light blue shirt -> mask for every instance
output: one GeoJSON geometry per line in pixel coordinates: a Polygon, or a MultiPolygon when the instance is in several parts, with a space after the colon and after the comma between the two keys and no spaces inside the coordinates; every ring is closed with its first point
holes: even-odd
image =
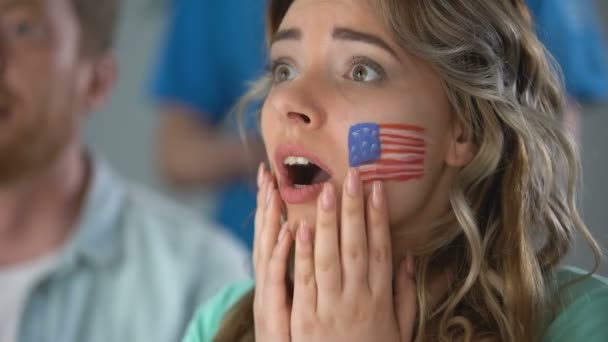
{"type": "Polygon", "coordinates": [[[116,176],[102,161],[93,161],[92,182],[84,204],[81,219],[73,236],[60,253],[59,263],[50,275],[39,281],[28,295],[25,309],[20,321],[18,342],[145,342],[170,342],[179,340],[196,307],[225,284],[249,276],[248,257],[241,246],[220,230],[207,224],[202,224],[190,214],[146,191],[129,184],[116,176]]]}

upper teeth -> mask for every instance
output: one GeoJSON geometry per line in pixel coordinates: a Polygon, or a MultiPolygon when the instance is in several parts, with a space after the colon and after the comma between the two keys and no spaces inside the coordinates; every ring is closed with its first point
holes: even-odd
{"type": "Polygon", "coordinates": [[[284,161],[284,164],[289,165],[307,165],[312,163],[307,159],[303,157],[289,156],[290,157],[286,157],[284,161]]]}

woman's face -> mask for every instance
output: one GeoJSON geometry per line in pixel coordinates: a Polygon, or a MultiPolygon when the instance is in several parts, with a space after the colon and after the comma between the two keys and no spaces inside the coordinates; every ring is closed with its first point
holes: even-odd
{"type": "Polygon", "coordinates": [[[429,65],[410,55],[395,42],[376,14],[364,0],[296,0],[291,6],[271,44],[270,54],[272,61],[273,84],[262,110],[262,132],[271,165],[276,175],[281,195],[286,205],[288,221],[294,223],[304,219],[314,223],[316,212],[316,200],[325,181],[330,181],[340,192],[349,167],[349,150],[377,140],[349,140],[351,126],[361,123],[381,124],[381,156],[370,165],[362,166],[362,174],[367,174],[366,191],[371,189],[371,180],[380,179],[384,182],[389,205],[390,219],[393,228],[422,227],[449,209],[448,192],[458,163],[457,126],[439,77],[429,65]],[[406,129],[389,130],[389,125],[403,125],[406,129]]]}

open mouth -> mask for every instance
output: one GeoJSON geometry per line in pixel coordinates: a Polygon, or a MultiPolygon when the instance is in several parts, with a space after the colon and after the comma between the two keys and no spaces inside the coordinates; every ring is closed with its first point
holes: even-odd
{"type": "Polygon", "coordinates": [[[332,177],[332,173],[320,160],[317,156],[298,145],[282,145],[277,148],[275,158],[275,164],[279,181],[279,189],[281,196],[285,202],[293,204],[299,204],[309,202],[315,200],[322,190],[324,183],[330,181],[332,177]]]}
{"type": "Polygon", "coordinates": [[[287,176],[288,184],[296,188],[303,188],[305,187],[323,183],[332,178],[329,173],[311,161],[304,157],[294,156],[289,156],[284,159],[284,165],[287,171],[287,176]]]}

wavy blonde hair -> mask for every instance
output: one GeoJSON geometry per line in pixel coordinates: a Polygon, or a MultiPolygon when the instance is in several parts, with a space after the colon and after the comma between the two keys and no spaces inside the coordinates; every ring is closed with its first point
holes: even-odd
{"type": "MultiPolygon", "coordinates": [[[[450,193],[452,212],[434,226],[433,240],[417,252],[418,312],[417,340],[446,341],[536,341],[542,337],[547,321],[551,319],[554,290],[550,287],[555,268],[568,252],[577,232],[585,238],[595,255],[595,273],[601,258],[601,251],[582,221],[576,206],[579,166],[578,154],[572,140],[559,121],[565,109],[565,97],[555,64],[534,34],[531,17],[522,0],[368,0],[397,43],[410,53],[429,63],[440,76],[454,112],[464,127],[466,138],[475,143],[478,149],[474,160],[462,170],[450,193]],[[433,306],[427,290],[433,279],[447,268],[450,279],[449,293],[433,306]]],[[[249,292],[228,313],[217,336],[216,341],[254,341],[253,292],[249,292]]],[[[268,12],[268,36],[275,34],[293,0],[272,0],[268,12]]],[[[241,106],[253,99],[265,97],[271,85],[266,76],[251,89],[241,106]]]]}

